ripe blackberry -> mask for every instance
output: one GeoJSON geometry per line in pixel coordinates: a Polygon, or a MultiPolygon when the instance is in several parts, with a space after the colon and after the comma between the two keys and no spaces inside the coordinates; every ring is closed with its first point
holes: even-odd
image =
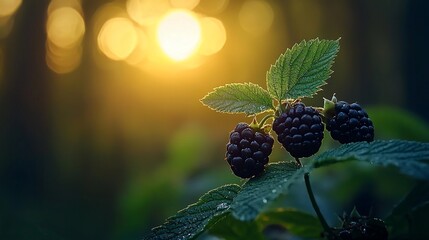
{"type": "Polygon", "coordinates": [[[316,153],[319,149],[324,135],[323,134],[324,127],[322,123],[322,120],[318,112],[313,107],[306,107],[302,102],[298,102],[289,109],[274,120],[273,125],[273,130],[278,134],[278,140],[294,158],[308,157],[316,153]]]}
{"type": "Polygon", "coordinates": [[[384,223],[381,219],[375,218],[371,218],[364,216],[360,217],[351,217],[345,220],[341,229],[334,229],[334,231],[338,235],[339,239],[344,240],[388,240],[388,232],[386,227],[384,223]]]}
{"type": "Polygon", "coordinates": [[[236,175],[242,178],[249,178],[258,175],[264,171],[264,166],[268,163],[274,141],[274,140],[270,135],[265,133],[261,130],[256,130],[252,128],[246,123],[239,123],[230,134],[230,140],[227,147],[226,159],[235,175],[236,175]]]}
{"type": "Polygon", "coordinates": [[[359,104],[355,103],[350,104],[344,101],[340,101],[335,103],[334,111],[331,110],[332,114],[327,114],[327,130],[330,131],[331,137],[336,140],[343,144],[347,143],[365,141],[370,142],[374,140],[374,129],[373,124],[368,115],[361,107],[359,104]]]}

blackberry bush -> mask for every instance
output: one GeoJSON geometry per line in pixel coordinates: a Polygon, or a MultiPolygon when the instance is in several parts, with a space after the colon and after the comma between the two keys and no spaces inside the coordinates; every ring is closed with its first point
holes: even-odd
{"type": "Polygon", "coordinates": [[[246,123],[239,123],[230,134],[230,139],[227,148],[226,159],[234,174],[242,178],[249,178],[261,174],[269,160],[269,156],[271,153],[274,140],[270,135],[265,133],[260,129],[254,129],[246,123]]]}
{"type": "Polygon", "coordinates": [[[275,119],[273,123],[273,129],[278,136],[278,140],[291,155],[296,158],[308,157],[316,153],[319,149],[322,143],[324,126],[321,118],[318,112],[313,107],[306,107],[302,102],[298,102],[275,119]]]}
{"type": "Polygon", "coordinates": [[[243,113],[254,118],[251,124],[239,123],[229,135],[225,158],[234,173],[241,178],[251,178],[241,185],[228,184],[212,190],[203,195],[197,202],[180,211],[160,226],[153,229],[145,240],[176,239],[195,239],[204,232],[226,239],[266,239],[267,229],[286,232],[284,226],[288,227],[287,232],[306,239],[353,240],[386,240],[388,236],[392,239],[429,239],[429,232],[426,228],[429,214],[429,143],[396,140],[384,141],[374,141],[374,126],[366,113],[357,103],[337,102],[335,98],[325,101],[324,107],[307,107],[304,103],[306,97],[313,97],[326,82],[332,72],[331,67],[339,48],[339,40],[334,41],[314,39],[297,44],[280,56],[266,74],[267,89],[252,83],[234,83],[216,88],[200,100],[203,104],[216,111],[224,113],[243,113]],[[356,161],[367,162],[373,165],[396,167],[402,174],[417,180],[416,185],[410,192],[392,211],[385,221],[376,218],[356,216],[346,217],[339,228],[332,228],[327,224],[319,207],[311,187],[309,175],[315,169],[346,161],[356,161]],[[280,205],[284,201],[277,201],[281,195],[285,198],[294,193],[289,191],[291,185],[302,183],[303,177],[309,198],[317,217],[301,211],[280,205]],[[332,138],[346,144],[334,149],[328,150],[310,159],[305,166],[301,166],[299,158],[309,157],[320,150],[325,122],[332,138]],[[293,159],[268,164],[274,141],[270,134],[271,128],[277,135],[277,139],[299,164],[295,163],[293,159]],[[260,115],[264,115],[258,123],[260,115]],[[276,202],[276,206],[269,205],[276,202]]]}
{"type": "Polygon", "coordinates": [[[325,105],[326,118],[327,124],[327,129],[330,133],[332,138],[338,141],[343,144],[347,143],[364,141],[369,142],[374,141],[374,127],[372,122],[365,110],[361,108],[360,104],[354,103],[350,104],[344,101],[337,101],[334,95],[330,105],[331,109],[325,105]]]}

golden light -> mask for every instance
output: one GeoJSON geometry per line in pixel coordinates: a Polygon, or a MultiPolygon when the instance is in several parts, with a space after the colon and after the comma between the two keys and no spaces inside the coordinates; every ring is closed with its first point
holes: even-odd
{"type": "Polygon", "coordinates": [[[229,3],[229,0],[207,0],[205,1],[201,1],[198,6],[199,9],[205,13],[214,14],[218,14],[224,11],[227,7],[229,3]]]}
{"type": "Polygon", "coordinates": [[[62,7],[56,9],[50,13],[48,18],[46,27],[47,31],[48,39],[53,43],[58,46],[63,48],[67,48],[71,47],[77,43],[79,43],[85,31],[85,26],[84,21],[82,17],[78,11],[73,8],[69,7],[62,7]]]}
{"type": "Polygon", "coordinates": [[[71,72],[76,69],[79,65],[81,61],[82,55],[82,47],[79,45],[75,47],[68,49],[60,48],[48,41],[47,44],[46,63],[49,68],[53,71],[59,74],[63,74],[71,72]]]}
{"type": "Polygon", "coordinates": [[[0,17],[6,17],[12,15],[18,8],[21,5],[22,1],[23,0],[0,0],[0,17]]]}
{"type": "Polygon", "coordinates": [[[85,32],[85,23],[83,17],[79,11],[81,10],[80,2],[76,0],[52,0],[49,5],[48,10],[48,16],[46,24],[46,31],[47,35],[46,44],[46,53],[45,58],[47,66],[53,71],[59,74],[63,74],[71,72],[79,66],[82,58],[82,47],[81,43],[85,32]]]}
{"type": "Polygon", "coordinates": [[[210,17],[206,17],[201,19],[202,33],[202,41],[200,46],[199,51],[202,55],[211,55],[216,53],[222,49],[227,39],[226,31],[224,26],[222,22],[215,18],[210,17]]]}
{"type": "Polygon", "coordinates": [[[190,11],[182,10],[173,10],[165,15],[161,20],[157,28],[157,39],[163,52],[171,58],[176,61],[184,60],[193,54],[200,44],[201,38],[201,27],[199,21],[190,11]]]}
{"type": "Polygon", "coordinates": [[[147,26],[156,23],[157,19],[164,14],[170,9],[170,5],[168,0],[127,0],[126,6],[127,12],[131,19],[138,23],[138,24],[147,26]]]}
{"type": "Polygon", "coordinates": [[[133,24],[129,19],[125,18],[112,18],[104,23],[100,31],[97,39],[99,48],[106,56],[114,60],[124,60],[133,52],[137,45],[138,38],[138,34],[133,24]]]}
{"type": "Polygon", "coordinates": [[[271,26],[273,22],[274,17],[274,13],[272,8],[268,2],[260,0],[252,0],[250,1],[245,1],[239,13],[239,22],[242,28],[246,31],[254,35],[261,35],[267,32],[271,26]]]}
{"type": "Polygon", "coordinates": [[[177,8],[185,8],[190,10],[194,8],[199,4],[200,0],[170,0],[170,3],[172,7],[177,8]]]}

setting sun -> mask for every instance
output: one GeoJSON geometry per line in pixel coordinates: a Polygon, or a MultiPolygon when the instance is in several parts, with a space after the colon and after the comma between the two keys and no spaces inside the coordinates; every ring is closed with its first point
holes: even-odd
{"type": "Polygon", "coordinates": [[[157,38],[161,48],[165,54],[174,60],[179,61],[187,58],[192,55],[199,45],[201,40],[201,29],[199,21],[190,11],[182,10],[176,10],[166,14],[161,20],[157,29],[157,38]]]}

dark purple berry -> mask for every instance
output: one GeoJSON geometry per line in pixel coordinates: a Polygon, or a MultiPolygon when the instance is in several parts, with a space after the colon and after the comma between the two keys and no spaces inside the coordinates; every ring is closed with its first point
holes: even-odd
{"type": "Polygon", "coordinates": [[[320,148],[323,137],[323,133],[324,127],[319,114],[313,107],[306,107],[303,103],[299,102],[294,105],[288,110],[275,119],[273,123],[273,130],[278,134],[278,140],[294,158],[308,157],[316,153],[320,148]]]}
{"type": "Polygon", "coordinates": [[[344,101],[340,101],[335,104],[335,114],[332,116],[328,116],[327,123],[327,130],[331,132],[331,137],[336,140],[343,144],[347,143],[365,141],[370,142],[374,140],[374,127],[372,121],[368,117],[367,113],[363,110],[359,104],[355,103],[350,104],[344,101]]]}
{"type": "Polygon", "coordinates": [[[380,219],[376,218],[371,218],[364,216],[360,216],[358,217],[348,217],[344,219],[342,227],[338,229],[333,229],[333,230],[339,238],[330,238],[330,239],[353,240],[388,240],[388,232],[384,222],[380,219]]]}
{"type": "Polygon", "coordinates": [[[247,123],[239,123],[230,134],[230,139],[227,148],[226,159],[234,174],[242,178],[248,178],[259,175],[264,171],[264,166],[268,163],[270,154],[273,146],[274,140],[270,135],[263,132],[252,129],[247,123]]]}

